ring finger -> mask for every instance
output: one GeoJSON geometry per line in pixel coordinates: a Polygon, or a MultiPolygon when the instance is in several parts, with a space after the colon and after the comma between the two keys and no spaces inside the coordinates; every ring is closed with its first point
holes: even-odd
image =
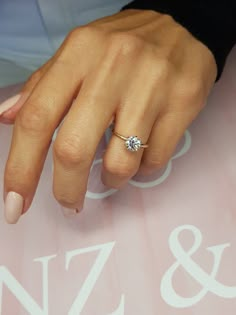
{"type": "MultiPolygon", "coordinates": [[[[144,82],[143,77],[150,76],[150,69],[144,64],[145,67],[140,67],[137,73],[133,74],[133,82],[131,86],[126,92],[128,96],[123,98],[123,102],[116,113],[114,131],[127,138],[132,136],[136,136],[140,139],[142,144],[147,144],[154,123],[164,101],[166,97],[165,86],[164,80],[157,82],[151,79],[144,82]],[[159,86],[161,92],[157,94],[157,86],[159,86]]],[[[137,151],[132,152],[126,148],[126,141],[121,139],[120,137],[113,133],[113,134],[103,160],[102,182],[106,185],[115,188],[119,188],[125,184],[129,179],[135,175],[139,168],[143,153],[147,149],[141,148],[137,151]]]]}

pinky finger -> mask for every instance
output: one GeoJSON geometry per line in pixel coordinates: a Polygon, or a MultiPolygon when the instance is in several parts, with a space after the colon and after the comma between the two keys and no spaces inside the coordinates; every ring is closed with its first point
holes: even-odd
{"type": "Polygon", "coordinates": [[[188,114],[172,114],[168,113],[157,120],[154,125],[148,142],[149,146],[144,152],[140,166],[139,173],[145,175],[149,175],[165,166],[173,155],[177,145],[183,136],[185,131],[191,123],[193,119],[192,115],[188,114]]]}

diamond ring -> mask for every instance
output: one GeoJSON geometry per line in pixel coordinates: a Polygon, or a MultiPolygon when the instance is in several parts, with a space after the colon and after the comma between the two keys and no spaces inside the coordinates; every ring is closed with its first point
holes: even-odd
{"type": "Polygon", "coordinates": [[[148,146],[148,144],[143,144],[140,139],[136,136],[133,136],[125,137],[113,130],[112,130],[114,135],[121,139],[125,141],[125,145],[127,149],[127,150],[132,151],[137,151],[141,148],[147,148],[148,146]]]}

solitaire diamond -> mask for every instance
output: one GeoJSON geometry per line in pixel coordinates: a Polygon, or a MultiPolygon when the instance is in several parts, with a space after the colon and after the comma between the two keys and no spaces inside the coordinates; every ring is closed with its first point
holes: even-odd
{"type": "Polygon", "coordinates": [[[130,151],[138,151],[140,149],[141,145],[141,140],[136,136],[130,136],[125,142],[126,148],[130,151]]]}

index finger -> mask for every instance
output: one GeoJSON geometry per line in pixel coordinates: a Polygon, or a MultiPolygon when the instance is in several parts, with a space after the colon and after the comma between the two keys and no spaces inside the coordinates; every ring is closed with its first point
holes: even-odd
{"type": "Polygon", "coordinates": [[[19,113],[15,122],[10,150],[4,173],[4,190],[5,212],[5,218],[8,223],[16,223],[21,215],[29,208],[32,202],[51,141],[54,131],[59,124],[72,102],[81,80],[82,75],[71,76],[74,71],[69,64],[55,62],[48,71],[41,79],[34,89],[24,106],[19,113]],[[66,79],[70,77],[70,80],[66,79]]]}

